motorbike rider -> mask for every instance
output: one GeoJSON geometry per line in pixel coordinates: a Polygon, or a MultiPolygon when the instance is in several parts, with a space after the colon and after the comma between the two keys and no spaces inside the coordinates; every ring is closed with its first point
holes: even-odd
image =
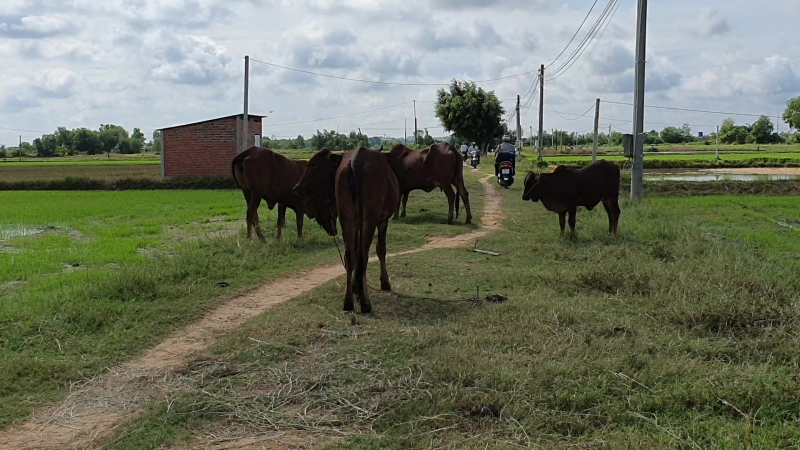
{"type": "Polygon", "coordinates": [[[502,142],[495,151],[494,167],[495,165],[495,176],[499,175],[499,164],[504,161],[509,161],[515,171],[516,150],[515,146],[511,142],[510,136],[504,135],[502,139],[502,142]]]}
{"type": "Polygon", "coordinates": [[[465,161],[468,153],[468,147],[465,141],[460,147],[460,153],[465,161]]]}
{"type": "Polygon", "coordinates": [[[470,155],[470,157],[474,157],[477,161],[478,164],[480,164],[480,153],[478,148],[475,144],[474,141],[470,147],[469,147],[468,151],[468,155],[470,155]]]}

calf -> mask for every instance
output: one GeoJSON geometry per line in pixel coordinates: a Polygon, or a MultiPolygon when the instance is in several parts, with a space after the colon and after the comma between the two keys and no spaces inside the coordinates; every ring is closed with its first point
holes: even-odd
{"type": "Polygon", "coordinates": [[[565,216],[569,213],[569,223],[571,234],[575,234],[576,211],[578,206],[583,206],[591,211],[601,200],[607,213],[609,221],[609,232],[616,235],[621,212],[618,202],[620,183],[620,170],[617,165],[605,160],[599,160],[576,171],[560,164],[552,173],[537,174],[529,172],[524,181],[524,191],[522,199],[536,202],[540,200],[546,209],[559,214],[559,221],[562,234],[565,230],[565,216]]]}
{"type": "Polygon", "coordinates": [[[278,204],[277,234],[275,239],[280,239],[285,222],[285,216],[287,207],[295,211],[298,237],[302,237],[304,217],[306,215],[319,221],[320,214],[314,204],[302,198],[294,192],[293,188],[306,169],[308,162],[291,159],[267,148],[253,146],[238,155],[232,160],[232,173],[237,186],[242,190],[247,204],[246,220],[247,224],[247,238],[252,240],[252,231],[254,227],[259,240],[266,242],[259,223],[258,209],[262,200],[265,200],[270,211],[278,204]]]}
{"type": "Polygon", "coordinates": [[[376,228],[378,232],[377,253],[381,270],[381,289],[385,291],[391,290],[385,259],[386,255],[386,238],[389,221],[398,208],[400,192],[397,180],[387,161],[386,155],[376,150],[360,147],[339,155],[324,149],[315,154],[309,161],[309,166],[295,187],[295,192],[318,203],[331,202],[334,195],[336,212],[333,219],[337,216],[341,226],[345,247],[345,265],[347,280],[343,311],[354,311],[353,295],[358,297],[362,314],[371,312],[366,275],[369,252],[376,228]]]}

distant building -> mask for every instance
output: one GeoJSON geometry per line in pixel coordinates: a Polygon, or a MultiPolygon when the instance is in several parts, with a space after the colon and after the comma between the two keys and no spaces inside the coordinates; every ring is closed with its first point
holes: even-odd
{"type": "MultiPolygon", "coordinates": [[[[160,129],[162,137],[161,159],[163,176],[169,177],[231,176],[231,160],[242,150],[242,133],[244,121],[243,113],[198,122],[164,128],[160,129]]],[[[259,144],[262,132],[262,120],[265,116],[248,114],[248,147],[259,144]]]]}

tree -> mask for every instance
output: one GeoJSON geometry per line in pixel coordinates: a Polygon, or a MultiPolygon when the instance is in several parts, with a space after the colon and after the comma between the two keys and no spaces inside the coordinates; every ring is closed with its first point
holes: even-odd
{"type": "Polygon", "coordinates": [[[427,147],[435,144],[435,141],[428,131],[426,127],[424,130],[417,130],[417,140],[418,144],[427,147]]]}
{"type": "Polygon", "coordinates": [[[299,149],[304,149],[306,146],[305,140],[303,136],[302,135],[298,135],[296,139],[294,140],[292,144],[292,148],[299,149]]]}
{"type": "Polygon", "coordinates": [[[116,149],[119,150],[117,147],[122,140],[129,138],[128,132],[121,126],[109,124],[101,124],[99,131],[100,139],[102,143],[103,151],[110,155],[110,152],[116,149]]]}
{"type": "Polygon", "coordinates": [[[800,96],[787,100],[787,106],[783,114],[783,120],[793,129],[800,129],[800,96]]]}
{"type": "Polygon", "coordinates": [[[147,151],[156,154],[161,154],[161,143],[162,139],[161,132],[157,130],[153,132],[151,142],[149,143],[147,151]]]}
{"type": "Polygon", "coordinates": [[[675,128],[677,127],[668,126],[661,131],[660,136],[664,143],[668,143],[673,144],[680,143],[684,142],[684,135],[681,129],[675,128]]]}
{"type": "Polygon", "coordinates": [[[486,149],[496,139],[500,138],[505,130],[501,121],[506,112],[493,91],[487,92],[472,82],[461,82],[453,80],[448,90],[438,89],[435,111],[438,118],[446,131],[454,133],[464,139],[477,142],[481,149],[486,149]]]}
{"type": "Polygon", "coordinates": [[[85,128],[81,128],[73,131],[72,136],[72,145],[75,152],[88,154],[91,155],[99,154],[103,152],[103,143],[100,137],[100,133],[96,131],[85,128]]]}
{"type": "Polygon", "coordinates": [[[766,116],[762,115],[752,126],[751,130],[751,134],[754,141],[757,144],[770,142],[774,131],[774,127],[770,119],[766,116]]]}

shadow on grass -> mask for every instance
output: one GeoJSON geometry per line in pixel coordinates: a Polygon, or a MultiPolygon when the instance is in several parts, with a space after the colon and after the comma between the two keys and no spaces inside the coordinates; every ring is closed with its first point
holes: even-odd
{"type": "Polygon", "coordinates": [[[412,322],[416,324],[425,325],[443,320],[454,319],[474,310],[482,306],[483,302],[477,300],[470,295],[456,296],[448,298],[438,298],[415,295],[410,295],[400,292],[385,292],[371,288],[371,301],[373,305],[373,318],[379,320],[389,320],[401,322],[412,322]]]}

